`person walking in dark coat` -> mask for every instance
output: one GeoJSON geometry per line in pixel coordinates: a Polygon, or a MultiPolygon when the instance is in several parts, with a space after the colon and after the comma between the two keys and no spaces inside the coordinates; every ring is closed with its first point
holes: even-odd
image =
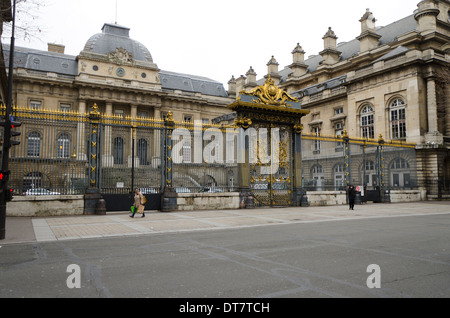
{"type": "Polygon", "coordinates": [[[350,210],[354,210],[354,206],[356,197],[356,190],[354,186],[352,185],[350,185],[348,191],[349,204],[349,208],[350,210]]]}

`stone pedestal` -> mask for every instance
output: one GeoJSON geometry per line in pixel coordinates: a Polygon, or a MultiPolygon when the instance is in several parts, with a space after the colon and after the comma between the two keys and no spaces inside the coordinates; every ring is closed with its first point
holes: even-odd
{"type": "MultiPolygon", "coordinates": [[[[91,215],[98,214],[97,212],[97,208],[101,206],[98,205],[100,199],[104,201],[98,188],[88,188],[84,196],[85,205],[84,210],[84,214],[87,215],[91,215]]],[[[106,214],[106,207],[104,210],[104,214],[106,214]]],[[[103,213],[103,210],[99,213],[103,213]]]]}
{"type": "Polygon", "coordinates": [[[171,212],[176,211],[178,210],[177,201],[177,194],[175,190],[171,187],[166,187],[163,192],[161,198],[161,212],[171,212]]]}

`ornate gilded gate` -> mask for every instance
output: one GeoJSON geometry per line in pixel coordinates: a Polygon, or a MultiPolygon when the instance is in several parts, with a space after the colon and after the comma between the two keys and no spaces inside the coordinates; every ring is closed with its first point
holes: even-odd
{"type": "Polygon", "coordinates": [[[267,141],[260,137],[256,142],[256,147],[252,147],[253,151],[250,157],[250,188],[254,198],[254,204],[257,206],[286,206],[291,205],[293,192],[292,191],[293,168],[292,151],[292,128],[286,125],[277,127],[271,124],[267,128],[265,123],[259,123],[255,125],[256,131],[267,131],[267,141]]]}
{"type": "Polygon", "coordinates": [[[240,129],[241,143],[237,150],[244,153],[242,162],[238,161],[239,183],[239,190],[241,194],[241,200],[246,207],[261,206],[299,206],[301,202],[302,189],[301,178],[301,134],[303,127],[301,123],[301,118],[310,112],[302,109],[297,99],[292,97],[283,90],[278,88],[269,76],[263,85],[246,92],[242,91],[235,103],[231,104],[229,108],[237,112],[237,118],[235,123],[240,129]]]}

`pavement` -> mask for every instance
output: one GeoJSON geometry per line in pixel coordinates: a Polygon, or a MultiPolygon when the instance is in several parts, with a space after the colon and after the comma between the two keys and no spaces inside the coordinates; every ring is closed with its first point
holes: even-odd
{"type": "Polygon", "coordinates": [[[450,201],[429,201],[423,202],[381,204],[369,203],[355,206],[355,210],[349,210],[347,206],[300,207],[278,208],[266,208],[231,210],[218,210],[175,212],[165,213],[157,211],[146,211],[146,217],[142,218],[138,215],[131,219],[128,212],[109,212],[105,215],[45,217],[6,217],[6,238],[0,241],[0,245],[24,243],[49,242],[56,241],[144,235],[163,233],[190,231],[226,229],[301,223],[340,221],[371,218],[403,217],[417,215],[450,214],[450,201]]]}

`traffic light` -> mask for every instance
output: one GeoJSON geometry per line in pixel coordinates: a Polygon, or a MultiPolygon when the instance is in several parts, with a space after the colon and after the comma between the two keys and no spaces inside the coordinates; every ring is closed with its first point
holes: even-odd
{"type": "Polygon", "coordinates": [[[19,145],[20,141],[10,139],[13,137],[17,137],[21,135],[21,132],[15,131],[16,128],[21,127],[22,123],[22,122],[15,121],[15,119],[12,115],[9,121],[4,120],[0,122],[0,126],[1,126],[5,127],[4,134],[4,140],[5,146],[6,148],[10,148],[13,146],[19,145]],[[8,126],[9,123],[9,128],[8,126]]]}
{"type": "Polygon", "coordinates": [[[6,201],[8,202],[12,201],[13,197],[13,195],[14,189],[12,188],[8,188],[6,192],[6,201]]]}
{"type": "MultiPolygon", "coordinates": [[[[21,135],[21,132],[15,131],[14,129],[19,127],[23,124],[21,122],[13,121],[11,121],[11,138],[13,137],[17,137],[21,135]]],[[[10,146],[15,146],[20,144],[20,141],[10,139],[10,146]]]]}
{"type": "Polygon", "coordinates": [[[9,171],[0,171],[0,182],[5,182],[9,180],[9,177],[11,172],[9,171]]]}

